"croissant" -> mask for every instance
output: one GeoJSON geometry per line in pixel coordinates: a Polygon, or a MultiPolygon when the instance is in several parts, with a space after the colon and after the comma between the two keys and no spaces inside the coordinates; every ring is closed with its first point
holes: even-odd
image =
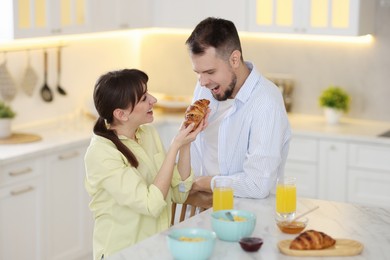
{"type": "Polygon", "coordinates": [[[333,246],[336,242],[337,241],[325,233],[313,230],[309,230],[302,233],[295,238],[290,244],[290,249],[303,250],[313,250],[324,249],[333,246]]]}
{"type": "Polygon", "coordinates": [[[196,129],[207,113],[208,107],[210,103],[210,101],[206,99],[201,99],[196,101],[188,107],[185,113],[185,119],[184,123],[185,127],[188,127],[191,123],[195,123],[194,129],[196,129]]]}

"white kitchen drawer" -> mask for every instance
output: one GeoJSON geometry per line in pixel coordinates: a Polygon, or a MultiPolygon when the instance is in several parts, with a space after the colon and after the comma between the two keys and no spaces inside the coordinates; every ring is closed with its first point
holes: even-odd
{"type": "Polygon", "coordinates": [[[382,171],[368,172],[364,170],[359,170],[356,169],[348,171],[348,195],[347,202],[357,203],[364,204],[372,206],[376,206],[389,207],[390,203],[390,195],[389,191],[390,183],[390,173],[386,171],[382,171]]]}
{"type": "Polygon", "coordinates": [[[315,164],[296,162],[287,161],[285,168],[285,176],[291,176],[296,178],[297,191],[297,195],[303,197],[318,198],[317,189],[318,191],[317,184],[318,175],[317,172],[317,165],[315,164]]]}
{"type": "Polygon", "coordinates": [[[293,136],[290,142],[289,154],[288,155],[288,160],[300,161],[305,162],[312,162],[314,163],[318,161],[318,139],[297,136],[293,136]]]}
{"type": "Polygon", "coordinates": [[[41,172],[39,161],[40,160],[34,159],[32,160],[27,160],[9,164],[7,164],[0,169],[0,187],[6,185],[26,180],[39,175],[41,172]]]}
{"type": "Polygon", "coordinates": [[[356,168],[372,169],[389,171],[389,177],[390,175],[390,145],[369,144],[351,143],[349,146],[349,155],[348,162],[349,166],[356,168]]]}

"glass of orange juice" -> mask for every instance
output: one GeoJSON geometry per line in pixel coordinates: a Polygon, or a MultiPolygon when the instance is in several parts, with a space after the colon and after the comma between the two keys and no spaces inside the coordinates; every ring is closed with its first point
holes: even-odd
{"type": "Polygon", "coordinates": [[[213,200],[213,210],[215,211],[222,210],[233,209],[233,196],[232,179],[224,177],[217,177],[214,179],[213,200]]]}
{"type": "Polygon", "coordinates": [[[292,177],[286,177],[282,177],[277,180],[276,193],[276,213],[278,217],[288,220],[290,220],[294,218],[296,210],[296,178],[292,177]]]}

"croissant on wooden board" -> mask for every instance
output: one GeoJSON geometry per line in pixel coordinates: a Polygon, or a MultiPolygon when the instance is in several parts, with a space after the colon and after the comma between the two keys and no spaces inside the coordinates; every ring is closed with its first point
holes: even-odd
{"type": "Polygon", "coordinates": [[[192,123],[195,123],[194,128],[195,129],[197,128],[207,113],[208,107],[210,103],[210,101],[206,99],[199,99],[192,104],[188,107],[185,113],[185,119],[184,123],[185,127],[186,127],[192,123]]]}
{"type": "Polygon", "coordinates": [[[307,230],[296,237],[290,244],[290,249],[301,250],[315,250],[324,249],[333,246],[336,242],[337,241],[325,233],[313,230],[307,230]]]}

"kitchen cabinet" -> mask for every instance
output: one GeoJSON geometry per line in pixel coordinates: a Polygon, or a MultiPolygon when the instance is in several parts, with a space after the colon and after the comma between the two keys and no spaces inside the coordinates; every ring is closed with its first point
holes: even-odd
{"type": "Polygon", "coordinates": [[[85,169],[83,159],[89,140],[84,142],[61,148],[61,146],[52,151],[28,158],[21,157],[1,166],[0,173],[0,259],[34,259],[38,260],[45,259],[55,260],[66,259],[92,259],[92,244],[93,218],[88,206],[89,198],[84,186],[85,169]]]}
{"type": "MultiPolygon", "coordinates": [[[[390,143],[386,142],[387,140],[382,141],[373,136],[371,140],[356,141],[349,136],[340,138],[340,136],[335,134],[324,134],[313,132],[301,132],[293,131],[288,155],[285,167],[285,176],[292,176],[297,178],[297,192],[298,196],[354,203],[363,204],[373,206],[388,207],[390,204],[390,194],[387,190],[390,185],[390,143]]],[[[167,148],[179,128],[181,117],[177,117],[175,121],[173,115],[164,117],[160,117],[154,124],[161,137],[163,144],[167,148]]],[[[340,130],[344,127],[340,125],[340,130]]],[[[336,125],[332,130],[335,131],[336,125]]]]}
{"type": "Polygon", "coordinates": [[[84,186],[84,180],[85,174],[83,158],[86,150],[86,146],[76,146],[61,150],[46,157],[45,193],[46,218],[45,222],[47,227],[46,233],[45,254],[47,259],[76,259],[91,254],[92,250],[92,225],[93,221],[92,216],[88,208],[87,195],[84,186]]]}
{"type": "Polygon", "coordinates": [[[92,0],[7,0],[3,0],[0,5],[0,23],[3,25],[0,28],[0,40],[9,40],[23,38],[49,36],[63,34],[72,34],[90,32],[91,28],[91,22],[90,15],[92,0]]]}
{"type": "Polygon", "coordinates": [[[318,184],[319,192],[318,197],[322,199],[340,201],[346,201],[347,186],[347,142],[343,141],[327,140],[321,140],[319,143],[319,173],[318,184]]]}
{"type": "Polygon", "coordinates": [[[288,156],[287,161],[285,167],[285,176],[291,176],[296,177],[297,193],[298,196],[314,198],[318,198],[318,189],[317,185],[318,181],[318,141],[316,138],[312,138],[301,136],[293,136],[290,143],[290,147],[288,156]]]}
{"type": "Polygon", "coordinates": [[[390,206],[390,195],[389,191],[390,183],[390,145],[380,144],[374,144],[359,142],[354,142],[349,145],[348,155],[348,201],[350,202],[381,206],[390,206]]]}
{"type": "Polygon", "coordinates": [[[141,28],[146,27],[151,27],[153,22],[153,11],[152,0],[134,0],[130,1],[126,0],[95,0],[92,9],[93,30],[98,32],[99,31],[105,31],[123,29],[141,28]]]}
{"type": "Polygon", "coordinates": [[[193,29],[200,21],[209,16],[219,17],[233,21],[239,30],[246,30],[246,2],[242,1],[239,5],[236,0],[213,1],[201,0],[188,0],[184,1],[180,0],[154,0],[154,27],[183,28],[193,29]]]}
{"type": "Polygon", "coordinates": [[[374,14],[376,6],[376,1],[356,0],[260,0],[249,0],[248,17],[249,17],[248,28],[251,31],[274,33],[310,34],[323,35],[334,35],[353,36],[369,34],[373,33],[374,24],[375,18],[374,14]]]}
{"type": "Polygon", "coordinates": [[[43,259],[42,252],[42,240],[43,242],[42,231],[43,224],[42,217],[43,208],[42,201],[43,190],[42,183],[42,172],[39,164],[37,160],[30,160],[28,159],[21,162],[6,164],[0,168],[0,259],[29,259],[38,260],[43,259]]]}

